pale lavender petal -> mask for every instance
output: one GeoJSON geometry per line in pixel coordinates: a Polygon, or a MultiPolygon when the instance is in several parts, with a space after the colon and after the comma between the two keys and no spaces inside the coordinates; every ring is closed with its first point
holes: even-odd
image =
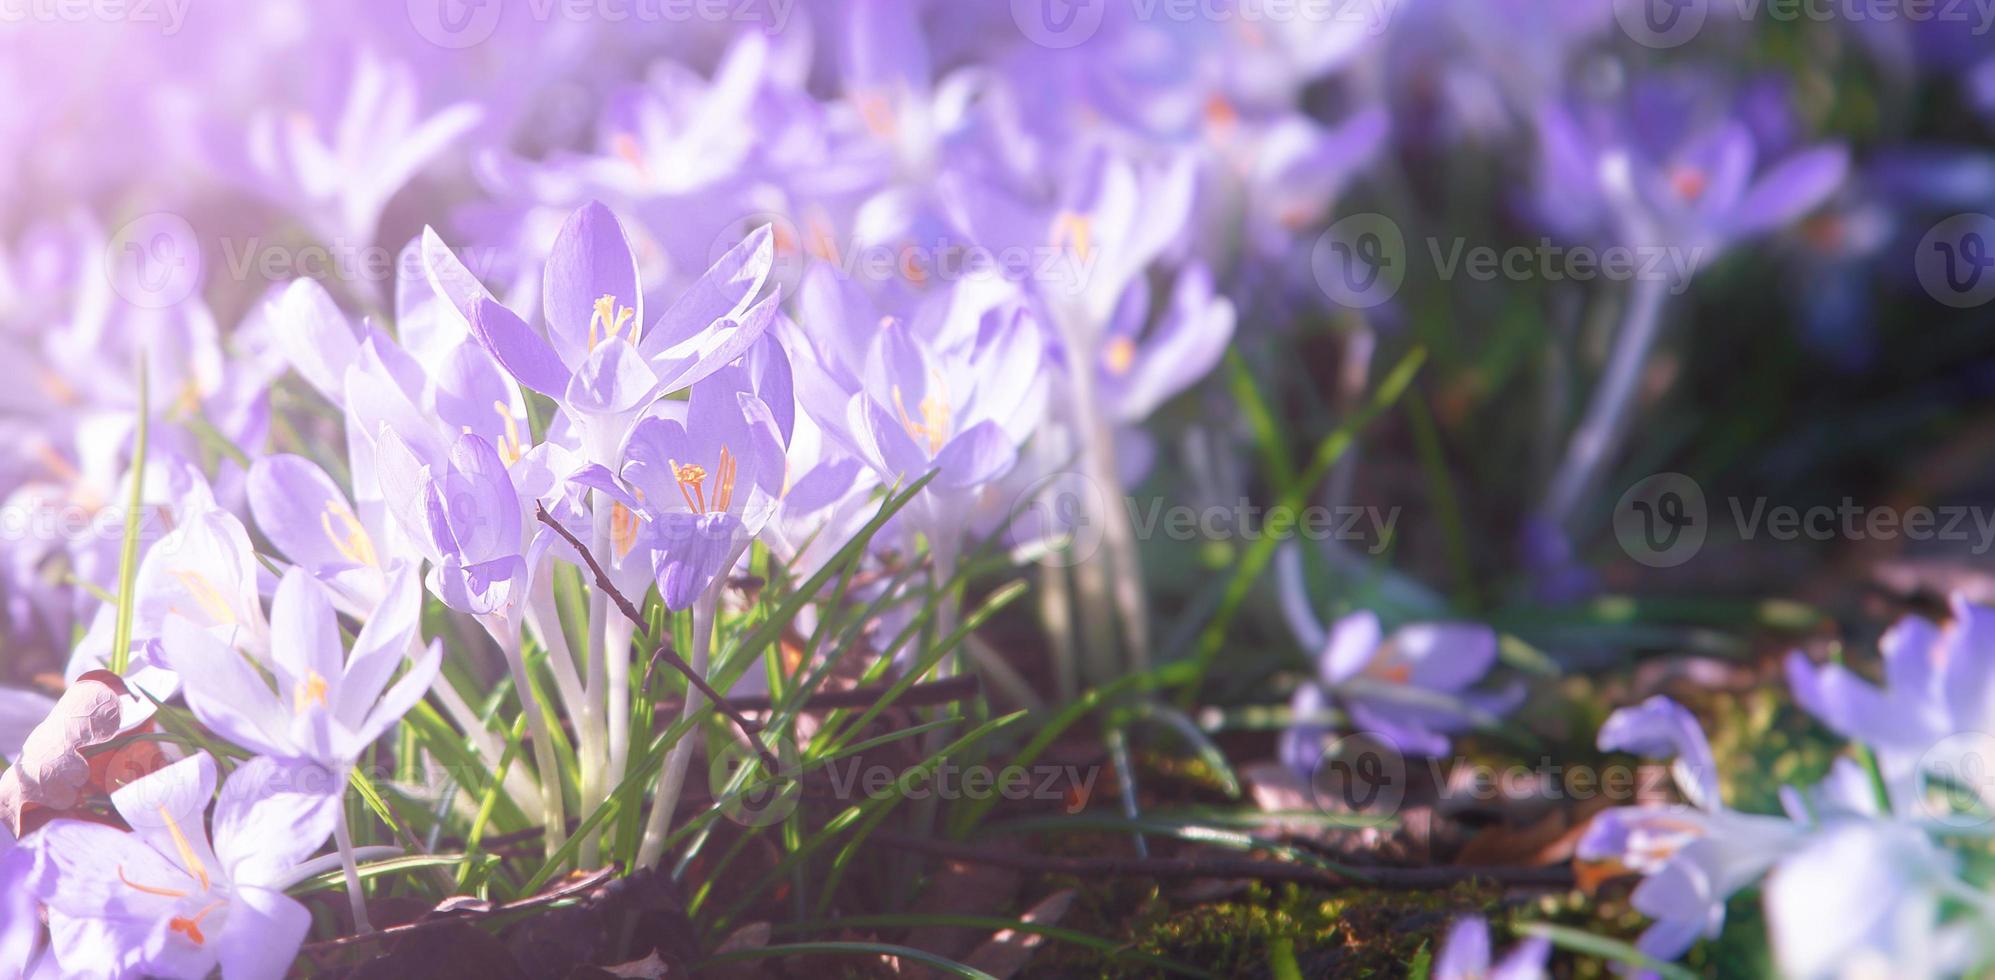
{"type": "Polygon", "coordinates": [[[316,853],[330,835],[347,786],[345,774],[312,761],[284,761],[260,755],[237,767],[223,786],[214,813],[214,849],[224,875],[237,884],[268,885],[281,881],[286,873],[316,853]]]}
{"type": "Polygon", "coordinates": [[[659,378],[635,348],[623,342],[601,344],[583,360],[562,391],[556,393],[565,404],[580,412],[597,415],[616,415],[640,408],[663,390],[659,378]]]}
{"type": "Polygon", "coordinates": [[[1361,673],[1375,656],[1383,639],[1382,629],[1377,616],[1369,610],[1359,610],[1341,618],[1332,625],[1328,638],[1317,658],[1318,676],[1321,683],[1332,687],[1361,673]]]}
{"type": "Polygon", "coordinates": [[[1597,744],[1602,751],[1624,751],[1643,756],[1676,759],[1673,768],[1678,786],[1692,804],[1707,810],[1719,806],[1718,780],[1714,758],[1697,719],[1686,709],[1664,696],[1656,695],[1637,706],[1617,710],[1603,724],[1597,736],[1597,744]]]}
{"type": "Polygon", "coordinates": [[[1780,228],[1804,216],[1829,198],[1844,181],[1849,167],[1849,151],[1840,145],[1809,150],[1793,156],[1772,167],[1755,182],[1730,214],[1729,229],[1732,235],[1747,236],[1780,228]]]}
{"type": "Polygon", "coordinates": [[[632,320],[620,328],[623,336],[643,325],[636,260],[624,230],[617,218],[602,203],[591,201],[571,214],[557,235],[544,270],[543,296],[544,314],[553,348],[571,370],[577,369],[598,341],[608,340],[607,333],[612,324],[595,323],[595,304],[604,296],[612,298],[612,316],[620,309],[632,310],[632,320]]]}
{"type": "Polygon", "coordinates": [[[227,921],[217,941],[223,976],[228,980],[282,977],[288,972],[311,925],[311,915],[304,905],[278,891],[254,886],[243,886],[236,890],[227,921]]]}
{"type": "Polygon", "coordinates": [[[422,608],[418,574],[413,566],[405,564],[398,567],[388,580],[383,600],[373,611],[353,643],[334,702],[334,713],[337,721],[349,729],[359,729],[418,634],[422,608]]]}
{"type": "Polygon", "coordinates": [[[1418,686],[1443,691],[1458,691],[1480,680],[1495,664],[1497,653],[1497,639],[1494,631],[1485,626],[1470,624],[1423,623],[1408,625],[1395,631],[1390,641],[1402,662],[1409,668],[1409,681],[1418,686]]]}
{"type": "Polygon", "coordinates": [[[562,398],[570,385],[570,372],[562,360],[541,336],[509,309],[488,298],[479,298],[473,302],[470,320],[473,334],[510,374],[528,387],[554,398],[562,398]]]}
{"type": "Polygon", "coordinates": [[[191,710],[206,725],[233,742],[251,750],[286,756],[295,752],[285,733],[289,723],[288,712],[266,682],[244,659],[242,655],[190,622],[176,617],[167,621],[162,644],[167,663],[183,677],[184,695],[191,710]]]}
{"type": "Polygon", "coordinates": [[[334,685],[344,673],[339,629],[335,612],[322,586],[302,569],[294,567],[285,573],[277,589],[272,608],[272,661],[277,670],[280,694],[288,694],[294,685],[310,685],[314,679],[334,685]]]}
{"type": "Polygon", "coordinates": [[[1438,955],[1432,960],[1431,977],[1435,980],[1481,980],[1486,977],[1491,961],[1491,945],[1486,922],[1478,916],[1468,916],[1460,919],[1451,927],[1438,955]]]}

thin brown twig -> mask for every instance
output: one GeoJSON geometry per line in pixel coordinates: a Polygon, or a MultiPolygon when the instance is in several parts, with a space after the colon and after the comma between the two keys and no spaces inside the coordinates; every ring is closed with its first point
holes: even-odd
{"type": "Polygon", "coordinates": [[[1092,858],[1005,852],[965,844],[877,831],[871,837],[892,846],[959,861],[1005,867],[1028,872],[1094,877],[1120,875],[1166,879],[1207,879],[1248,878],[1336,887],[1374,887],[1384,889],[1446,888],[1467,881],[1488,881],[1499,885],[1556,888],[1570,887],[1575,879],[1569,867],[1507,867],[1443,866],[1421,867],[1363,867],[1344,872],[1325,867],[1255,859],[1134,857],[1128,858],[1092,858]]]}
{"type": "MultiPolygon", "coordinates": [[[[673,650],[668,642],[660,642],[653,652],[653,659],[663,659],[679,672],[737,727],[771,773],[780,772],[780,764],[773,754],[754,736],[762,729],[744,717],[731,701],[713,688],[703,676],[673,650]]],[[[613,583],[592,552],[571,532],[551,516],[542,504],[536,502],[536,516],[539,521],[551,528],[579,553],[594,577],[596,586],[606,594],[643,637],[650,640],[650,631],[639,610],[613,583]]]]}

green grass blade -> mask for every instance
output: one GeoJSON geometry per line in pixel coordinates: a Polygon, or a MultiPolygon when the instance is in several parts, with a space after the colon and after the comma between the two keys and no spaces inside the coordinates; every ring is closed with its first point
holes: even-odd
{"type": "Polygon", "coordinates": [[[131,485],[120,551],[118,602],[109,666],[113,673],[123,675],[128,668],[135,607],[134,585],[138,558],[138,542],[149,435],[149,383],[145,354],[141,349],[138,368],[138,407],[134,450],[130,470],[131,485]]]}

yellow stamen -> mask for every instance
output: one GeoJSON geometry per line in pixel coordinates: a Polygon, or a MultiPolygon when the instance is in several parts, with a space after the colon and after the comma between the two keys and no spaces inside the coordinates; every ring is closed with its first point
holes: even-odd
{"type": "Polygon", "coordinates": [[[707,474],[704,468],[696,464],[681,465],[675,460],[667,460],[689,508],[694,514],[703,514],[707,513],[704,491],[704,484],[707,474]]]}
{"type": "Polygon", "coordinates": [[[316,671],[308,669],[304,678],[294,686],[294,714],[301,714],[312,705],[326,706],[329,686],[327,680],[316,671]]]}
{"type": "Polygon", "coordinates": [[[599,342],[598,327],[602,328],[602,340],[615,340],[626,324],[632,324],[628,340],[634,345],[637,340],[638,327],[634,324],[635,310],[629,307],[620,307],[613,295],[605,294],[595,301],[589,327],[588,347],[592,352],[599,342]]]}
{"type": "Polygon", "coordinates": [[[145,885],[131,880],[125,873],[123,868],[120,864],[117,869],[117,873],[122,883],[131,889],[156,896],[175,899],[188,897],[189,893],[176,890],[145,885]]]}
{"type": "Polygon", "coordinates": [[[175,569],[171,574],[178,579],[215,625],[232,625],[238,623],[238,617],[228,600],[212,582],[199,572],[183,569],[175,569]]]}
{"type": "Polygon", "coordinates": [[[1082,261],[1088,261],[1092,255],[1092,220],[1089,216],[1074,212],[1062,212],[1054,221],[1053,245],[1057,247],[1068,246],[1082,261]]]}
{"type": "Polygon", "coordinates": [[[736,461],[728,447],[723,446],[720,451],[717,469],[717,481],[715,507],[717,511],[725,513],[730,509],[738,467],[736,461]]]}
{"type": "Polygon", "coordinates": [[[163,805],[156,809],[165,822],[168,830],[182,858],[185,867],[199,880],[203,892],[208,891],[211,885],[207,870],[193,849],[190,842],[170,812],[163,805]]]}
{"type": "Polygon", "coordinates": [[[1109,341],[1104,354],[1105,364],[1112,373],[1118,376],[1127,374],[1133,365],[1136,353],[1136,346],[1133,340],[1126,336],[1118,336],[1109,341]]]}
{"type": "Polygon", "coordinates": [[[523,446],[520,430],[517,421],[506,404],[495,400],[493,407],[502,420],[503,426],[503,434],[497,448],[498,453],[503,463],[509,467],[518,462],[523,457],[523,446]]]}
{"type": "Polygon", "coordinates": [[[378,566],[378,556],[367,532],[350,509],[341,501],[329,500],[321,517],[322,529],[336,550],[349,561],[362,566],[378,566]]]}
{"type": "Polygon", "coordinates": [[[892,387],[893,400],[904,426],[912,437],[924,440],[931,455],[938,453],[946,442],[951,427],[952,411],[939,375],[934,378],[938,390],[930,393],[917,406],[921,416],[918,422],[907,411],[900,386],[892,387]]]}

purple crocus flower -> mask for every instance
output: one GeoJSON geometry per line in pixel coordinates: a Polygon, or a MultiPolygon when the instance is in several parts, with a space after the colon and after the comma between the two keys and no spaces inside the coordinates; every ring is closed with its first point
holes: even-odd
{"type": "Polygon", "coordinates": [[[1673,757],[1672,771],[1677,788],[1690,805],[1655,805],[1610,809],[1597,815],[1577,847],[1581,859],[1613,860],[1646,877],[1631,896],[1634,908],[1655,920],[1635,944],[1645,954],[1664,961],[1676,959],[1700,938],[1715,937],[1724,925],[1726,900],[1735,892],[1754,883],[1806,837],[1808,826],[1792,819],[1736,812],[1722,803],[1713,754],[1693,714],[1668,698],[1655,696],[1636,707],[1617,710],[1602,727],[1597,740],[1602,751],[1626,751],[1649,757],[1673,757]]]}
{"type": "Polygon", "coordinates": [[[1465,916],[1454,923],[1438,955],[1433,960],[1430,975],[1434,980],[1539,980],[1546,975],[1545,968],[1551,949],[1549,940],[1543,937],[1532,937],[1519,944],[1505,957],[1492,965],[1492,953],[1487,922],[1479,916],[1465,916]]]}
{"type": "Polygon", "coordinates": [[[1361,610],[1342,617],[1326,631],[1310,617],[1299,639],[1317,650],[1317,677],[1299,688],[1290,704],[1297,722],[1282,738],[1282,757],[1299,772],[1310,773],[1322,754],[1322,738],[1328,730],[1319,719],[1334,705],[1344,711],[1352,728],[1380,735],[1406,755],[1438,756],[1447,752],[1451,735],[1482,725],[1514,708],[1522,700],[1523,689],[1516,685],[1494,694],[1469,690],[1496,664],[1497,644],[1495,632],[1478,624],[1421,623],[1404,626],[1387,635],[1374,612],[1361,610]]]}
{"type": "Polygon", "coordinates": [[[372,244],[379,216],[391,197],[452,143],[478,124],[482,110],[468,103],[454,104],[426,117],[420,114],[416,77],[410,68],[364,52],[357,56],[342,88],[344,101],[297,112],[262,112],[249,122],[244,149],[224,148],[216,155],[279,206],[296,210],[322,241],[362,247],[372,244]]]}
{"type": "MultiPolygon", "coordinates": [[[[1985,733],[1995,729],[1995,625],[1995,609],[1954,596],[1951,620],[1943,627],[1921,617],[1907,616],[1892,627],[1880,641],[1885,683],[1880,689],[1840,664],[1815,665],[1800,651],[1791,652],[1786,661],[1787,678],[1798,704],[1840,735],[1869,746],[1875,754],[1894,808],[1908,810],[1922,803],[1925,770],[1977,773],[1984,760],[1963,757],[1979,747],[1968,740],[1947,738],[1958,733],[1985,733]]],[[[1968,785],[1981,789],[1986,780],[1968,779],[1968,785]]]]}
{"type": "Polygon", "coordinates": [[[1699,260],[1739,241],[1786,226],[1824,202],[1842,182],[1849,166],[1847,148],[1828,143],[1773,158],[1750,120],[1704,85],[1673,76],[1660,76],[1637,83],[1620,106],[1549,102],[1538,113],[1541,157],[1536,198],[1540,218],[1558,232],[1581,240],[1603,235],[1608,242],[1643,247],[1674,247],[1699,260]]]}
{"type": "Polygon", "coordinates": [[[163,644],[168,658],[185,679],[187,704],[205,724],[237,745],[283,760],[319,765],[334,774],[333,786],[342,785],[345,769],[425,695],[440,668],[442,646],[434,641],[421,651],[402,678],[389,685],[417,633],[421,603],[413,569],[403,565],[391,575],[383,604],[372,611],[348,654],[343,652],[335,611],[322,586],[303,570],[292,568],[280,582],[273,602],[269,669],[275,679],[275,689],[238,652],[183,618],[169,619],[163,644]]]}
{"type": "MultiPolygon", "coordinates": [[[[647,522],[642,541],[651,548],[660,595],[669,609],[685,610],[737,561],[744,548],[774,513],[785,484],[787,434],[770,401],[792,412],[786,361],[775,384],[755,385],[746,366],[726,366],[693,386],[682,419],[654,416],[644,419],[631,431],[621,476],[634,490],[647,522]]],[[[770,358],[782,359],[780,349],[769,343],[770,358]]]]}
{"type": "MultiPolygon", "coordinates": [[[[730,250],[658,319],[646,327],[636,260],[621,224],[606,207],[594,202],[576,211],[561,230],[547,264],[542,292],[547,328],[545,339],[514,312],[487,296],[468,297],[466,311],[474,335],[513,376],[528,387],[554,398],[581,426],[584,455],[592,464],[615,465],[615,452],[643,409],[660,395],[686,387],[741,356],[769,325],[780,298],[774,294],[755,303],[772,261],[770,231],[761,228],[730,250]]],[[[448,255],[432,233],[425,246],[433,269],[447,267],[448,255]]]]}
{"type": "Polygon", "coordinates": [[[132,831],[79,821],[57,821],[42,829],[27,843],[36,856],[29,889],[46,906],[53,956],[64,975],[202,978],[219,968],[229,980],[281,977],[286,973],[312,921],[307,909],[282,891],[302,877],[300,865],[322,845],[332,828],[332,811],[321,803],[323,792],[297,792],[295,782],[276,762],[262,757],[240,766],[228,781],[214,815],[212,846],[205,814],[216,789],[216,763],[201,752],[114,791],[111,802],[132,831]]]}

